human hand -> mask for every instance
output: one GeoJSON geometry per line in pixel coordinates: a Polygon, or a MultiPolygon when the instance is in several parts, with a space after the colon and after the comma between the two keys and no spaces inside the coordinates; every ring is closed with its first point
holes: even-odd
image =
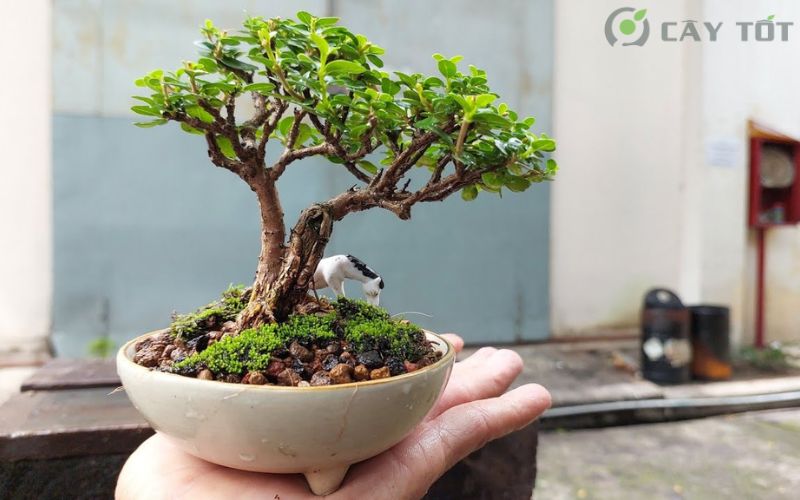
{"type": "MultiPolygon", "coordinates": [[[[456,363],[448,383],[440,399],[423,422],[408,437],[386,452],[351,467],[340,489],[326,498],[339,499],[365,498],[380,499],[409,499],[422,497],[437,479],[460,460],[491,441],[528,425],[550,406],[550,394],[542,387],[532,383],[504,393],[522,370],[522,359],[513,351],[488,347],[481,349],[463,361],[456,363]]],[[[210,463],[185,453],[161,435],[157,434],[144,442],[128,459],[118,479],[116,497],[121,500],[146,499],[214,498],[303,499],[314,499],[302,475],[256,473],[231,469],[210,463]]],[[[463,346],[463,339],[448,333],[445,337],[460,351],[463,346]]]]}

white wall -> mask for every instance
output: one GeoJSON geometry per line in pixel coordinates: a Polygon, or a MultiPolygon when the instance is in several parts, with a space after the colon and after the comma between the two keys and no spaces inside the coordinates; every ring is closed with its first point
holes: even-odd
{"type": "MultiPolygon", "coordinates": [[[[703,135],[706,140],[722,137],[729,137],[739,142],[741,152],[733,168],[717,168],[704,164],[707,187],[701,209],[706,228],[703,244],[703,270],[702,295],[712,300],[729,301],[735,305],[734,316],[742,325],[742,342],[752,342],[754,329],[755,254],[753,236],[744,223],[737,223],[745,218],[747,209],[748,170],[746,121],[750,118],[800,139],[800,66],[797,59],[800,54],[800,3],[790,0],[773,1],[719,0],[705,0],[703,16],[731,23],[736,21],[761,19],[774,13],[776,20],[795,22],[788,43],[744,43],[729,39],[704,46],[703,89],[703,135]],[[737,221],[727,220],[730,213],[736,214],[737,221]]],[[[770,229],[767,237],[766,308],[766,340],[800,340],[800,232],[797,227],[770,229]]]]}
{"type": "MultiPolygon", "coordinates": [[[[651,24],[651,38],[644,47],[609,47],[601,30],[607,15],[620,5],[615,1],[585,2],[569,0],[557,3],[555,97],[555,124],[562,170],[553,186],[552,237],[552,319],[555,336],[603,333],[636,328],[642,294],[650,285],[670,285],[688,302],[722,303],[731,307],[733,336],[736,343],[750,343],[753,336],[754,247],[746,225],[747,195],[747,120],[753,118],[791,135],[800,136],[800,67],[796,63],[800,48],[800,4],[790,1],[711,0],[652,4],[629,2],[647,9],[652,24],[666,20],[723,21],[728,32],[716,42],[663,43],[659,39],[658,26],[651,24]],[[758,20],[770,15],[796,22],[788,43],[742,43],[735,22],[758,20]],[[711,163],[706,152],[717,143],[734,145],[733,153],[722,167],[711,163]]],[[[772,230],[768,238],[767,277],[767,339],[799,339],[800,324],[800,231],[796,228],[772,230]]]]}
{"type": "Polygon", "coordinates": [[[12,40],[16,48],[4,51],[4,76],[0,80],[0,93],[3,97],[3,119],[0,126],[0,143],[3,153],[0,181],[0,359],[5,362],[12,356],[16,362],[40,355],[43,351],[50,326],[52,284],[51,233],[51,109],[50,45],[51,41],[50,0],[31,0],[5,4],[0,21],[0,27],[4,40],[12,40]]]}
{"type": "MultiPolygon", "coordinates": [[[[556,53],[554,119],[561,169],[553,185],[551,255],[551,318],[554,335],[595,334],[636,326],[643,293],[653,285],[669,286],[683,293],[685,175],[684,171],[685,139],[682,125],[694,119],[686,110],[687,53],[684,48],[652,42],[644,47],[610,47],[604,36],[603,27],[607,16],[620,4],[612,0],[589,2],[570,0],[556,2],[556,53]]],[[[648,17],[684,18],[686,11],[683,1],[649,5],[648,17]]]]}

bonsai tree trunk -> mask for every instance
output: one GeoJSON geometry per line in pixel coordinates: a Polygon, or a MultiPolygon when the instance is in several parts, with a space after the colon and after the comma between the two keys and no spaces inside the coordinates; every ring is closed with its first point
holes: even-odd
{"type": "Polygon", "coordinates": [[[251,186],[258,197],[261,217],[261,252],[248,306],[240,313],[239,324],[241,329],[251,328],[266,323],[285,320],[305,297],[313,281],[314,273],[331,235],[333,223],[332,208],[327,204],[315,204],[304,210],[293,229],[287,247],[283,217],[283,213],[274,180],[265,176],[251,186]]]}

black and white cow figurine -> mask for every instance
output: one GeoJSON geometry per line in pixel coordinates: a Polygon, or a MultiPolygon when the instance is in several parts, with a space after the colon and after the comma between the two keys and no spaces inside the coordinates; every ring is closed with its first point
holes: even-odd
{"type": "Polygon", "coordinates": [[[384,280],[362,261],[351,255],[336,255],[320,260],[314,275],[313,289],[318,290],[329,286],[337,296],[345,296],[343,284],[344,280],[348,279],[360,281],[367,301],[371,304],[377,306],[379,302],[380,291],[384,288],[384,280]]]}

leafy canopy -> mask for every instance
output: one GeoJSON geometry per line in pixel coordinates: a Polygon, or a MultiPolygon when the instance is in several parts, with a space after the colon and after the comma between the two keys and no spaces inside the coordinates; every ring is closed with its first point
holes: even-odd
{"type": "Polygon", "coordinates": [[[465,73],[459,69],[460,56],[449,58],[434,54],[440,75],[431,76],[383,71],[383,48],[337,24],[338,18],[319,17],[300,11],[295,19],[251,17],[245,20],[241,31],[228,33],[207,20],[201,30],[204,39],[198,42],[200,57],[171,73],[158,69],[135,81],[138,86],[151,90],[132,111],[151,119],[137,124],[142,127],[158,126],[172,120],[181,122],[183,130],[204,135],[215,143],[227,161],[247,162],[248,148],[274,138],[291,151],[334,143],[336,147],[305,150],[326,156],[332,162],[344,164],[365,183],[381,170],[404,161],[430,169],[434,178],[442,175],[443,166],[451,163],[466,182],[451,182],[447,188],[462,188],[462,198],[473,200],[480,190],[499,192],[504,187],[512,191],[524,191],[533,183],[551,179],[557,169],[556,161],[548,158],[556,143],[545,134],[537,135],[530,131],[534,117],[522,119],[489,88],[485,72],[471,65],[465,73]],[[250,94],[256,106],[256,117],[238,121],[234,111],[237,97],[250,94]],[[281,109],[295,109],[272,126],[259,114],[259,110],[281,109]],[[416,150],[413,140],[431,131],[436,138],[416,150]],[[364,157],[375,150],[382,151],[378,166],[364,157]],[[410,147],[415,154],[403,155],[410,147]]]}

